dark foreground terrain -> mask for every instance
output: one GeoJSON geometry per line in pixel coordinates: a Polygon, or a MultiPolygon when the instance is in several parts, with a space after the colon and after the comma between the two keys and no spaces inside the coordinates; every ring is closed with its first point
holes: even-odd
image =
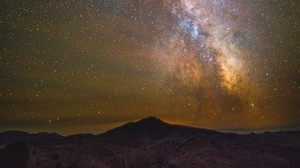
{"type": "Polygon", "coordinates": [[[134,123],[129,123],[100,135],[82,134],[64,137],[60,135],[47,133],[31,134],[16,131],[0,133],[0,168],[94,168],[111,167],[115,168],[122,167],[136,167],[140,168],[149,167],[164,167],[168,168],[185,167],[215,167],[230,168],[234,167],[257,168],[269,167],[276,168],[300,168],[300,131],[241,135],[216,132],[216,131],[167,124],[156,118],[150,117],[134,123]]]}

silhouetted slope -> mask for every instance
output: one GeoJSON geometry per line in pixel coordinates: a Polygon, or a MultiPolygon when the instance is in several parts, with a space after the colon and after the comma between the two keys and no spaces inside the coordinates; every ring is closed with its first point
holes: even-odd
{"type": "MultiPolygon", "coordinates": [[[[38,143],[35,141],[27,142],[27,148],[25,143],[3,146],[0,149],[0,168],[23,166],[27,163],[28,168],[76,168],[99,167],[129,167],[133,168],[148,167],[175,167],[179,168],[184,167],[199,168],[197,167],[210,168],[220,167],[225,168],[237,168],[241,167],[246,168],[267,168],[271,167],[278,168],[285,167],[292,168],[296,168],[300,167],[300,131],[286,132],[268,132],[260,134],[246,134],[242,135],[238,134],[221,133],[216,131],[169,124],[161,120],[154,117],[149,117],[136,122],[131,122],[98,135],[88,134],[80,134],[64,137],[58,136],[59,140],[54,137],[38,143]],[[28,149],[30,154],[29,160],[27,162],[28,154],[28,149]]],[[[4,137],[10,137],[10,139],[19,139],[18,135],[23,138],[28,136],[27,133],[0,133],[0,139],[4,137]]]]}
{"type": "Polygon", "coordinates": [[[0,141],[14,141],[18,140],[26,142],[35,142],[46,141],[50,141],[59,139],[63,138],[63,136],[55,133],[49,133],[43,132],[34,134],[26,133],[28,132],[16,131],[8,131],[0,133],[0,141]]]}
{"type": "Polygon", "coordinates": [[[102,134],[98,135],[99,137],[114,138],[122,137],[123,138],[152,138],[156,139],[165,137],[170,136],[179,136],[200,135],[210,135],[219,134],[219,132],[211,130],[203,129],[196,128],[178,125],[174,125],[166,123],[159,119],[154,117],[149,117],[136,122],[130,122],[124,125],[108,131],[102,134]]]}

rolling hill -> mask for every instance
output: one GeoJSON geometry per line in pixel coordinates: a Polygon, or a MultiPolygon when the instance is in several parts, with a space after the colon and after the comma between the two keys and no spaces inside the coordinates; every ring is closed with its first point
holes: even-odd
{"type": "Polygon", "coordinates": [[[81,134],[64,137],[60,135],[44,133],[40,134],[30,134],[22,132],[8,132],[0,133],[0,142],[6,142],[1,144],[0,155],[0,164],[1,168],[23,167],[30,168],[78,168],[119,167],[167,167],[171,168],[180,167],[243,167],[247,168],[254,167],[260,168],[269,167],[299,167],[300,163],[300,131],[286,132],[277,132],[257,134],[245,134],[223,133],[212,130],[194,128],[185,126],[168,124],[161,120],[154,117],[149,117],[136,122],[131,122],[98,135],[88,134],[81,134]],[[15,165],[17,162],[23,164],[15,165]]]}

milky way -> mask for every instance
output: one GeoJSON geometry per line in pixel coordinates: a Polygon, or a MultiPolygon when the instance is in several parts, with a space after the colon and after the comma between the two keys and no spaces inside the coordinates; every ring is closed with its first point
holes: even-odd
{"type": "Polygon", "coordinates": [[[248,131],[255,131],[279,129],[298,129],[300,120],[299,98],[300,68],[300,39],[300,3],[295,0],[270,0],[266,1],[230,0],[144,0],[134,0],[130,1],[112,0],[29,2],[15,0],[1,2],[0,43],[1,86],[0,91],[0,130],[17,129],[32,131],[54,131],[68,134],[78,132],[100,132],[129,121],[148,116],[157,116],[169,122],[221,130],[248,131]]]}
{"type": "MultiPolygon", "coordinates": [[[[201,118],[205,117],[204,112],[209,112],[214,114],[218,111],[238,111],[249,118],[254,117],[250,115],[260,115],[263,119],[265,111],[274,110],[278,107],[269,109],[265,106],[266,96],[272,94],[267,91],[265,87],[269,87],[261,80],[268,80],[269,73],[266,69],[266,62],[262,63],[263,59],[268,59],[259,51],[260,47],[257,42],[259,38],[259,27],[253,23],[257,16],[249,14],[261,3],[246,1],[241,2],[233,1],[208,1],[204,0],[196,1],[182,0],[176,3],[173,1],[168,2],[167,4],[175,18],[177,24],[174,29],[169,31],[167,36],[162,38],[164,47],[156,53],[158,58],[164,57],[164,60],[159,61],[162,65],[162,71],[167,71],[166,76],[173,74],[177,84],[185,86],[189,88],[189,92],[196,94],[195,98],[197,103],[195,113],[201,118]],[[215,102],[213,106],[205,101],[214,101],[220,98],[220,102],[215,102]],[[224,108],[224,103],[232,109],[224,108]]],[[[289,2],[295,7],[295,3],[289,2]]],[[[170,83],[170,78],[166,80],[170,83]]],[[[269,27],[273,26],[270,23],[269,27]]]]}
{"type": "MultiPolygon", "coordinates": [[[[253,106],[258,101],[257,94],[262,87],[255,78],[258,74],[254,74],[251,78],[251,72],[255,63],[255,58],[259,54],[250,50],[251,44],[246,41],[252,41],[255,37],[254,32],[251,32],[252,27],[248,23],[251,19],[243,16],[239,17],[239,15],[244,13],[240,11],[243,6],[238,6],[234,7],[235,4],[231,1],[187,1],[173,2],[168,3],[178,25],[174,29],[167,37],[163,37],[163,41],[166,41],[162,51],[163,53],[166,47],[169,52],[161,56],[158,52],[157,57],[166,57],[165,60],[160,60],[163,67],[166,67],[167,75],[173,73],[178,82],[192,89],[209,91],[209,93],[198,92],[197,98],[201,98],[208,94],[208,97],[217,96],[223,91],[216,91],[213,95],[211,91],[213,87],[218,87],[227,91],[228,95],[233,94],[239,97],[245,103],[243,108],[247,108],[253,106]],[[241,26],[248,24],[248,28],[241,26]],[[251,83],[257,84],[253,87],[251,83]]],[[[241,104],[234,104],[231,109],[237,109],[242,107],[235,107],[241,104]]],[[[245,7],[252,4],[244,3],[245,7]]],[[[199,104],[204,100],[197,100],[199,104]]],[[[209,109],[201,109],[206,111],[209,109]]]]}

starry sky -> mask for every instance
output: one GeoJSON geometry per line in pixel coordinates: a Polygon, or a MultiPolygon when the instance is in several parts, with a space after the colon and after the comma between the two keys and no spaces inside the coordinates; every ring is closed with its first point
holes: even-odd
{"type": "Polygon", "coordinates": [[[227,131],[255,131],[300,129],[300,1],[296,0],[88,0],[56,0],[50,1],[24,0],[1,0],[0,9],[0,131],[11,130],[22,130],[32,132],[49,131],[67,135],[77,133],[99,133],[128,122],[133,121],[149,116],[155,116],[171,123],[227,131]]]}

